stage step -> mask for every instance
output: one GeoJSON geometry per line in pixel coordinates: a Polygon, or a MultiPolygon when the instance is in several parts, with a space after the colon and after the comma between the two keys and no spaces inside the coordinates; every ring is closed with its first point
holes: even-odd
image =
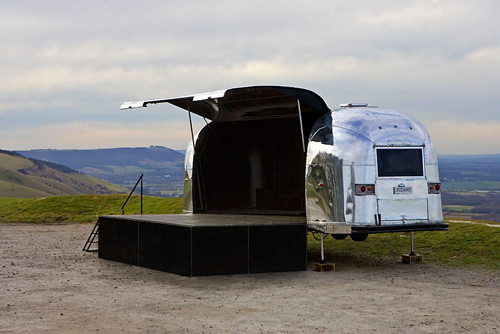
{"type": "Polygon", "coordinates": [[[82,251],[91,252],[97,252],[98,250],[99,237],[98,239],[99,232],[99,221],[97,221],[93,228],[93,229],[88,238],[82,250],[82,251]],[[91,248],[94,243],[96,243],[98,247],[94,248],[91,248]]]}

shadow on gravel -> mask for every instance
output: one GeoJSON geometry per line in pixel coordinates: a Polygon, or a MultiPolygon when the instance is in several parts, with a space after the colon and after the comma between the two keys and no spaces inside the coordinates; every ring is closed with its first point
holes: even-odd
{"type": "MultiPolygon", "coordinates": [[[[334,263],[337,265],[341,265],[345,267],[381,267],[393,265],[401,263],[401,257],[397,258],[377,257],[364,254],[355,253],[351,253],[336,251],[327,251],[325,254],[325,261],[334,263]]],[[[320,252],[310,251],[308,253],[308,266],[311,267],[314,262],[319,262],[321,258],[320,252]]]]}

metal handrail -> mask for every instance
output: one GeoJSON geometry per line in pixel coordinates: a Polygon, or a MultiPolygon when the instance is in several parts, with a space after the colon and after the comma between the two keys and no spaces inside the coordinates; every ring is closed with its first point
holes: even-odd
{"type": "Polygon", "coordinates": [[[122,206],[121,208],[122,212],[122,215],[124,215],[124,208],[131,196],[134,192],[136,188],[140,181],[141,187],[141,216],[143,213],[143,174],[141,174],[141,175],[125,201],[122,206]]]}

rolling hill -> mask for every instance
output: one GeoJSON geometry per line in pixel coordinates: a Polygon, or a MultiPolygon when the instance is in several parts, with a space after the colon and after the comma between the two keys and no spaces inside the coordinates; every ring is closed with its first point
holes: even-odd
{"type": "Polygon", "coordinates": [[[61,195],[102,194],[122,193],[126,192],[126,189],[88,175],[87,176],[65,166],[49,162],[45,162],[34,159],[28,159],[14,152],[0,150],[0,197],[11,197],[22,198],[41,197],[61,195]]]}
{"type": "Polygon", "coordinates": [[[151,146],[149,147],[97,149],[89,150],[56,150],[52,149],[17,151],[24,156],[65,165],[80,172],[129,188],[133,186],[141,174],[144,174],[144,181],[147,185],[145,193],[157,196],[170,196],[177,197],[182,196],[182,192],[184,176],[184,155],[174,150],[160,146],[151,146]]]}

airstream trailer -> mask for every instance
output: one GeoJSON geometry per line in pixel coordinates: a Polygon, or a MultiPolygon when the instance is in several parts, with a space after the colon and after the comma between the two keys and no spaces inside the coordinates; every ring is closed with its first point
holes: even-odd
{"type": "Polygon", "coordinates": [[[288,215],[304,216],[311,231],[331,235],[338,240],[350,235],[354,241],[363,241],[369,233],[440,230],[447,230],[448,226],[443,220],[441,205],[441,190],[436,153],[428,132],[423,125],[413,118],[401,112],[359,104],[346,104],[332,111],[318,94],[301,88],[274,86],[256,86],[231,89],[182,97],[123,103],[122,109],[145,107],[149,104],[169,103],[187,110],[191,121],[192,112],[210,121],[196,134],[192,133],[185,159],[184,212],[196,214],[288,215]]]}

